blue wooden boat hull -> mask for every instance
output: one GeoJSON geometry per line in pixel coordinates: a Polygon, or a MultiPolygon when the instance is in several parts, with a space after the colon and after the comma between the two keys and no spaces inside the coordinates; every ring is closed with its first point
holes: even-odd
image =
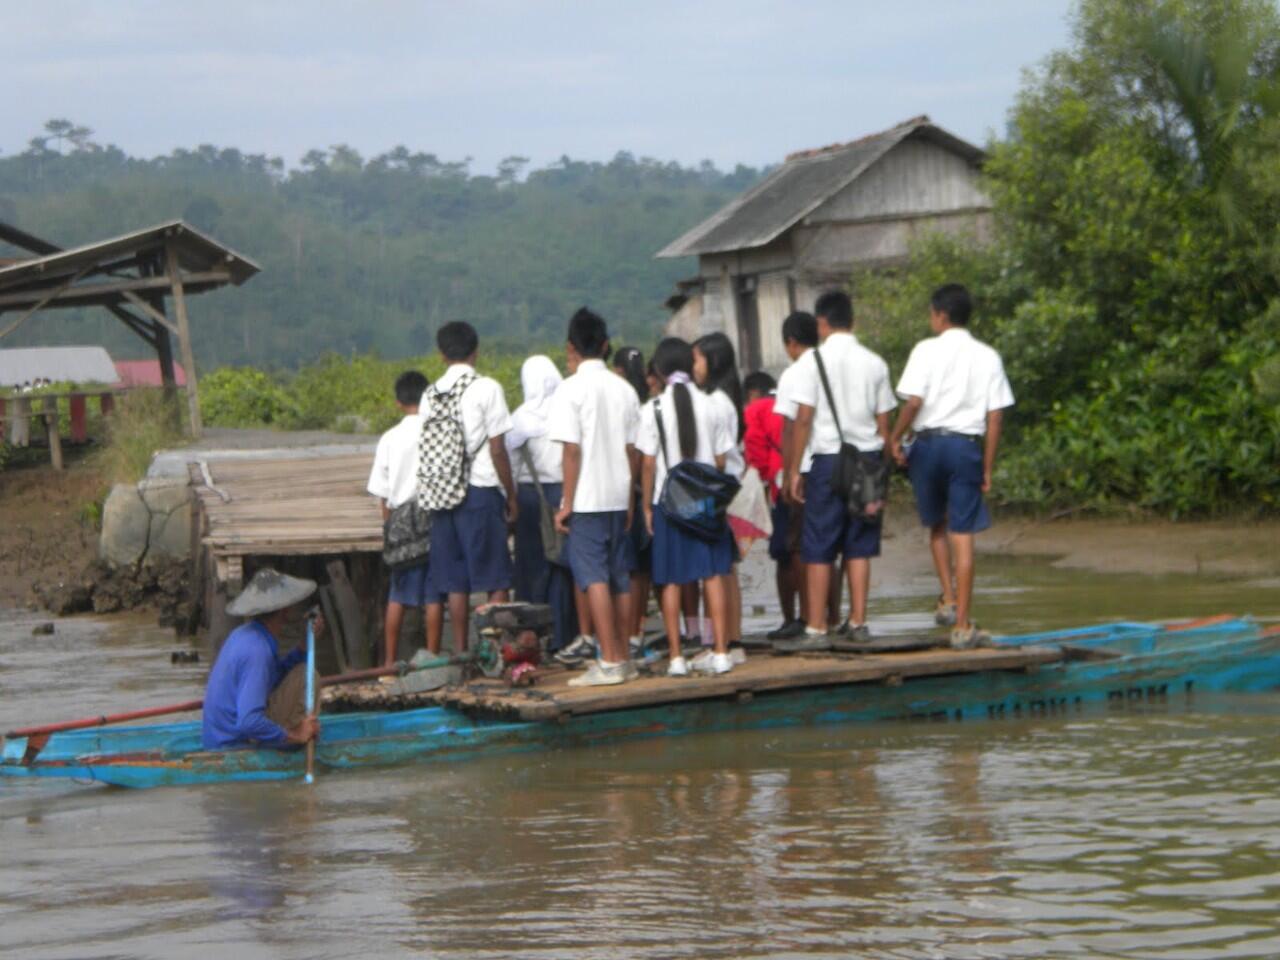
{"type": "MultiPolygon", "coordinates": [[[[1149,703],[1178,704],[1201,693],[1266,691],[1280,686],[1280,632],[1262,630],[1251,620],[1233,620],[1177,631],[1151,624],[1118,624],[1002,639],[1004,645],[1065,645],[1074,651],[1102,651],[1106,659],[1070,659],[1039,667],[1034,672],[998,671],[914,679],[899,686],[871,683],[797,689],[759,695],[748,701],[702,700],[575,717],[564,723],[476,721],[453,709],[436,707],[400,712],[335,715],[323,718],[316,767],[325,770],[461,760],[477,754],[580,746],[623,739],[704,732],[911,719],[966,721],[1063,715],[1149,703]]],[[[52,736],[35,763],[23,767],[24,738],[6,742],[0,761],[0,774],[21,777],[59,777],[131,787],[302,778],[305,766],[302,753],[267,750],[202,751],[198,722],[75,731],[52,736]]]]}

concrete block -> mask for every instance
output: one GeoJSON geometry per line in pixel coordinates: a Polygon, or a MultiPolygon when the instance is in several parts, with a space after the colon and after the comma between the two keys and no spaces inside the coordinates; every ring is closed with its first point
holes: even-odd
{"type": "Polygon", "coordinates": [[[139,483],[139,492],[150,514],[150,525],[147,556],[148,561],[167,559],[185,559],[191,554],[190,532],[192,501],[192,491],[187,482],[181,479],[152,479],[148,478],[139,483]]]}
{"type": "Polygon", "coordinates": [[[113,567],[136,565],[147,551],[150,534],[151,514],[136,485],[118,484],[113,487],[104,504],[102,520],[102,530],[99,540],[99,558],[113,567]]]}

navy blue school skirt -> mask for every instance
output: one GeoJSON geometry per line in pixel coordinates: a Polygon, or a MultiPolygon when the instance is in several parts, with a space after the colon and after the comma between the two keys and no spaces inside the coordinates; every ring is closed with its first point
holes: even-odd
{"type": "Polygon", "coordinates": [[[716,576],[730,574],[734,560],[734,546],[732,534],[726,523],[722,538],[712,543],[689,534],[670,522],[660,508],[654,507],[654,531],[652,549],[652,574],[654,582],[661,585],[690,583],[716,576]]]}

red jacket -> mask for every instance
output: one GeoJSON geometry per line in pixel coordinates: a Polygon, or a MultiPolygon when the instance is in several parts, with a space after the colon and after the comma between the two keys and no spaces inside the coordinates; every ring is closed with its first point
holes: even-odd
{"type": "Polygon", "coordinates": [[[774,413],[774,396],[769,396],[752,401],[744,410],[745,429],[744,438],[744,454],[747,465],[755,467],[769,489],[771,497],[777,497],[777,479],[783,467],[782,444],[783,418],[774,413]]]}

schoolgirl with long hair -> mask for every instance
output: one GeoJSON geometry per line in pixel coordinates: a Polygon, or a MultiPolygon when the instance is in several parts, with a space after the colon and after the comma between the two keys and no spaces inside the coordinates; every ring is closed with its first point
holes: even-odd
{"type": "MultiPolygon", "coordinates": [[[[694,380],[711,401],[713,414],[733,438],[733,445],[726,455],[724,471],[741,480],[746,468],[742,442],[745,429],[741,386],[734,347],[728,337],[722,332],[713,332],[699,338],[693,345],[694,364],[693,371],[694,380]]],[[[729,641],[734,644],[741,643],[741,590],[737,570],[738,557],[735,543],[734,566],[724,579],[727,598],[729,641]]]]}
{"type": "Polygon", "coordinates": [[[728,650],[728,615],[725,576],[733,569],[733,538],[726,523],[722,538],[711,542],[696,537],[670,522],[658,505],[669,468],[687,459],[724,468],[725,456],[736,441],[722,418],[713,414],[710,398],[692,384],[693,348],[684,340],[669,337],[658,344],[653,361],[655,371],[665,385],[662,394],[643,405],[637,447],[642,455],[643,506],[648,530],[653,535],[652,574],[655,582],[662,585],[662,608],[670,655],[668,675],[687,676],[691,668],[681,653],[681,585],[701,581],[715,637],[712,655],[698,665],[699,671],[726,674],[734,665],[728,650]]]}

